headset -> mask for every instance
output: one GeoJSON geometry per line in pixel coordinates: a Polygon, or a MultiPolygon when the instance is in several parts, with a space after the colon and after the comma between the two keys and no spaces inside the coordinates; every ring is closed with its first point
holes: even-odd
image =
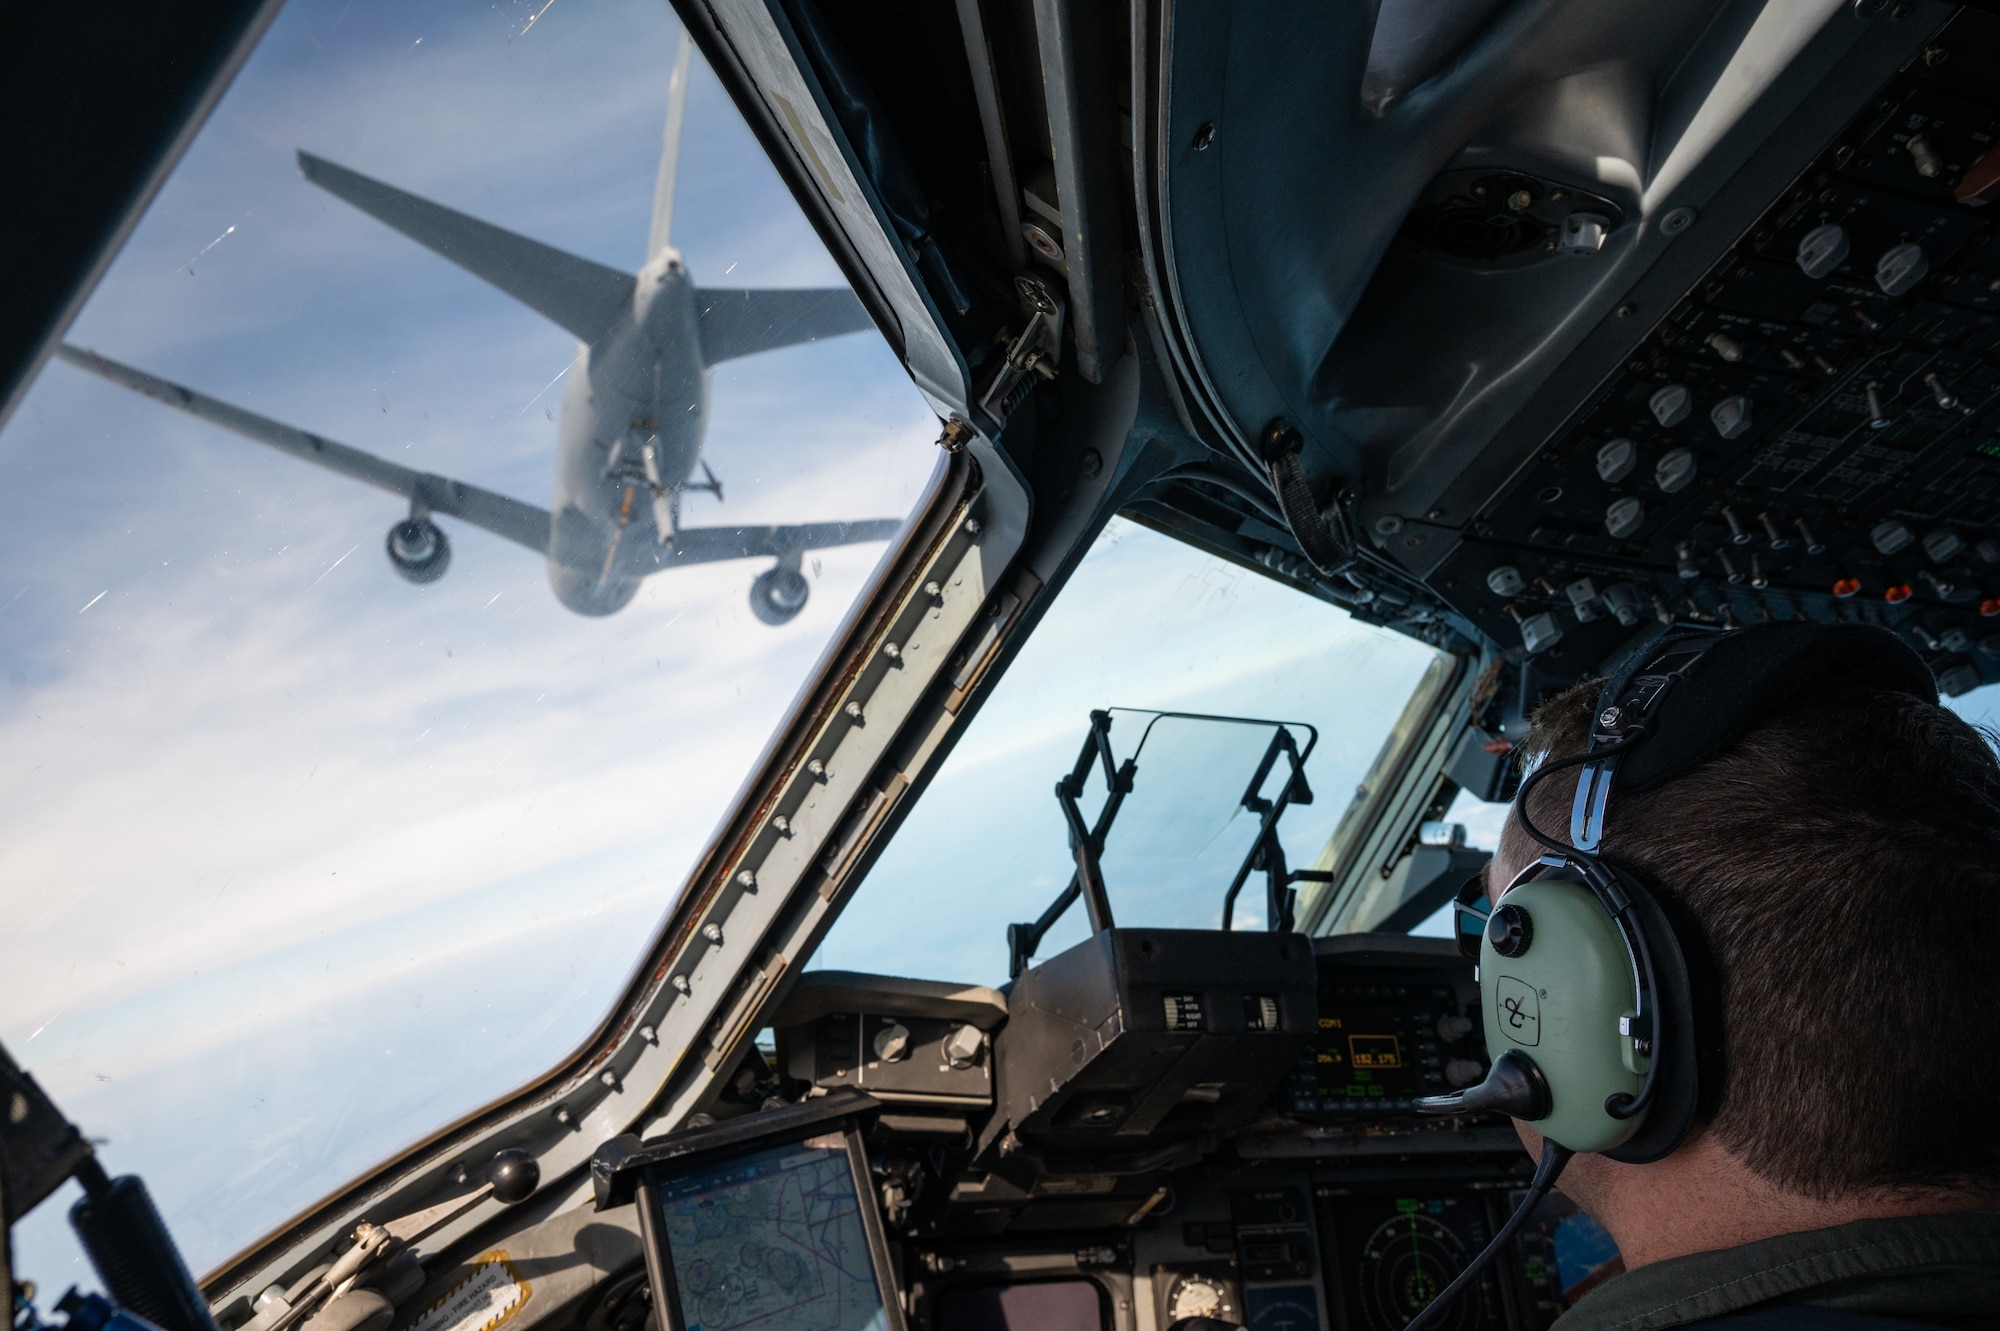
{"type": "Polygon", "coordinates": [[[1467,882],[1454,903],[1455,931],[1461,952],[1476,959],[1490,1069],[1481,1083],[1454,1094],[1417,1099],[1418,1113],[1452,1115],[1497,1111],[1532,1124],[1545,1143],[1526,1197],[1485,1249],[1405,1329],[1417,1331],[1432,1324],[1517,1232],[1576,1152],[1595,1152],[1632,1165],[1660,1161],[1683,1143],[1719,1078],[1710,1062],[1719,1055],[1719,1006],[1698,930],[1676,908],[1671,914],[1643,884],[1599,854],[1611,789],[1648,790],[1713,757],[1813,683],[1833,677],[1912,694],[1935,705],[1938,693],[1928,665],[1897,635],[1871,626],[1787,621],[1731,631],[1672,630],[1642,645],[1600,692],[1583,753],[1541,762],[1522,782],[1513,804],[1520,826],[1545,852],[1515,877],[1488,909],[1484,875],[1467,882]],[[1535,825],[1528,799],[1542,780],[1578,770],[1567,843],[1535,825]]]}

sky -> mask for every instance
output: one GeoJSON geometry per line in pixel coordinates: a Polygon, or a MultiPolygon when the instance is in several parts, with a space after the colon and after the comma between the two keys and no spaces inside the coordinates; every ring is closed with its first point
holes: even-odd
{"type": "MultiPolygon", "coordinates": [[[[603,1018],[768,736],[887,547],[877,542],[808,558],[814,594],[801,618],[774,630],[753,620],[746,597],[761,560],[658,575],[619,615],[590,620],[561,608],[535,556],[449,519],[451,571],[424,588],[396,577],[381,548],[402,503],[52,362],[0,437],[0,900],[0,1037],[121,1171],[143,1173],[197,1272],[446,1119],[503,1094],[563,1057],[603,1018]]],[[[678,26],[659,0],[469,6],[402,0],[295,0],[286,7],[76,322],[72,342],[351,446],[547,505],[569,334],[299,177],[298,147],[620,270],[642,264],[678,26]]],[[[906,515],[934,473],[937,422],[878,336],[868,333],[724,364],[714,375],[706,450],[728,498],[691,497],[689,521],[798,521],[906,515]]],[[[841,278],[717,84],[696,59],[673,236],[697,281],[716,286],[839,285],[841,278]]],[[[55,1205],[22,1232],[21,1267],[52,1291],[81,1276],[55,1205]]]]}
{"type": "MultiPolygon", "coordinates": [[[[1338,609],[1125,520],[1114,518],[1036,628],[817,952],[813,966],[999,985],[1007,979],[1006,925],[1035,919],[1068,882],[1073,867],[1054,784],[1075,762],[1094,708],[1118,707],[1219,714],[1316,725],[1320,738],[1304,769],[1316,799],[1285,814],[1279,831],[1292,867],[1308,867],[1325,843],[1435,652],[1405,635],[1356,623],[1338,609]]],[[[1261,738],[1232,764],[1156,739],[1141,754],[1134,790],[1107,840],[1104,874],[1115,920],[1122,925],[1218,928],[1223,894],[1254,832],[1245,813],[1228,816],[1263,750],[1261,738]],[[1188,855],[1148,856],[1142,849],[1178,819],[1197,827],[1188,855]]],[[[1038,955],[1050,957],[1087,934],[1080,904],[1048,935],[1038,955]]],[[[1260,928],[1265,917],[1261,875],[1243,893],[1233,922],[1260,928]]],[[[1130,752],[1135,721],[1115,717],[1111,739],[1121,758],[1130,752]]],[[[1094,775],[1084,812],[1094,814],[1103,786],[1094,775]]]]}

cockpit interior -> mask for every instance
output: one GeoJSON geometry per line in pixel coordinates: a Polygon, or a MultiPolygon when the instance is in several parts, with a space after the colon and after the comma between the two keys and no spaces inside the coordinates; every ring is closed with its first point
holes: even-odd
{"type": "Polygon", "coordinates": [[[1162,1331],[1195,1319],[1263,1331],[1540,1330],[1622,1266],[1615,1242],[1536,1171],[1506,1114],[1424,1112],[1490,1077],[1494,1023],[1537,1023],[1536,994],[1483,992],[1453,907],[1496,850],[1533,710],[1668,630],[1800,621],[1884,627],[1919,653],[1962,716],[2000,716],[2000,10],[1933,0],[1114,0],[510,0],[474,7],[225,0],[198,17],[78,0],[6,20],[0,98],[16,106],[3,360],[0,747],[11,753],[0,822],[0,1190],[14,1331],[1162,1331]],[[1439,1300],[1497,1235],[1495,1260],[1439,1300]]]}

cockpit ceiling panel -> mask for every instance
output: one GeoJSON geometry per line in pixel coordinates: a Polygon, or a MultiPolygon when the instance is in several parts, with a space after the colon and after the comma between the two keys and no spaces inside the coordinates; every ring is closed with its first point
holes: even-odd
{"type": "MultiPolygon", "coordinates": [[[[1158,162],[1163,311],[1238,438],[1253,439],[1276,417],[1304,432],[1306,470],[1322,494],[1346,484],[1361,490],[1365,524],[1385,514],[1422,521],[1454,480],[1497,465],[1486,492],[1521,461],[1481,456],[1556,370],[1653,270],[1676,267],[1684,290],[1730,238],[1693,234],[1685,224],[1722,206],[1747,161],[1809,102],[1821,128],[1841,121],[1951,13],[1945,5],[1899,6],[1900,18],[1866,19],[1833,4],[1791,8],[1777,24],[1760,4],[1686,0],[1638,8],[1595,0],[1537,0],[1471,22],[1476,5],[1453,7],[1432,33],[1451,53],[1423,52],[1398,8],[1375,23],[1367,7],[1262,1],[1252,4],[1163,6],[1148,148],[1158,162]],[[1494,264],[1424,244],[1411,210],[1440,205],[1458,185],[1514,176],[1534,197],[1512,211],[1531,238],[1494,264]],[[1564,228],[1571,213],[1581,216],[1578,244],[1564,228]]],[[[1800,144],[1752,203],[1734,205],[1746,222],[1824,143],[1800,144]]],[[[1458,217],[1426,234],[1468,238],[1458,217]]],[[[1509,217],[1510,188],[1488,216],[1509,217]]]]}
{"type": "Polygon", "coordinates": [[[1640,624],[1675,620],[1727,627],[1774,617],[1889,625],[1926,655],[1947,694],[2000,679],[2000,237],[1985,205],[2000,183],[2000,97],[1977,76],[2000,51],[2000,21],[1969,11],[1873,94],[1692,288],[1668,306],[1604,381],[1477,512],[1429,581],[1496,641],[1544,658],[1555,675],[1599,659],[1640,624]]]}

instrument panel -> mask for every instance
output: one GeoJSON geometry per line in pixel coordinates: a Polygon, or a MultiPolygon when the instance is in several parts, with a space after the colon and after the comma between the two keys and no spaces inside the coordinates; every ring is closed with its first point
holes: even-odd
{"type": "Polygon", "coordinates": [[[1486,1066],[1479,1030],[1478,992],[1467,968],[1448,941],[1401,939],[1392,952],[1368,934],[1323,939],[1315,946],[1321,962],[1316,1030],[1310,1047],[1294,1068],[1287,1086],[1291,1114],[1312,1122],[1344,1122],[1414,1114],[1415,1098],[1446,1093],[1481,1080],[1486,1066]]]}
{"type": "Polygon", "coordinates": [[[1882,89],[1697,284],[1669,309],[1621,308],[1619,315],[1658,320],[1630,357],[1478,514],[1432,581],[1492,638],[1554,661],[1598,661],[1642,623],[1678,621],[1733,626],[1787,617],[1880,623],[1927,656],[1945,693],[1957,694],[2000,678],[2000,236],[1985,205],[2000,192],[2000,99],[1988,74],[2000,49],[2000,19],[1963,10],[1922,57],[1882,89]]]}
{"type": "MultiPolygon", "coordinates": [[[[887,1104],[873,1146],[884,1183],[915,1199],[893,1236],[906,1245],[914,1325],[945,1331],[945,1312],[999,1282],[1087,1281],[1103,1290],[1104,1331],[1164,1331],[1181,1317],[1214,1317],[1260,1331],[1398,1331],[1483,1248],[1519,1199],[1532,1165],[1509,1124],[1418,1118],[1411,1102],[1480,1079],[1487,1066],[1473,969],[1449,940],[1378,934],[1311,940],[1312,986],[1304,990],[1278,965],[1263,972],[1282,995],[1280,1022],[1258,1022],[1215,996],[1243,991],[1252,958],[1182,937],[1135,931],[1048,961],[1049,978],[1013,987],[991,1043],[999,1077],[1054,1115],[1006,1112],[1007,1094],[995,1087],[992,1119],[971,1123],[962,1154],[935,1179],[917,1184],[918,1159],[941,1162],[939,1139],[909,1135],[904,1103],[887,1104]],[[1263,1107],[1243,1129],[1192,1140],[1162,1116],[1159,1132],[1120,1134],[1132,1112],[1106,1119],[1102,1144],[1084,1152],[1072,1105],[1217,1104],[1207,1093],[1229,1069],[1245,1092],[1261,1067],[1263,1107]],[[1178,1032],[1165,995],[1203,994],[1201,1028],[1178,1032]],[[1134,1029],[1152,1032],[1145,1059],[1110,1057],[1134,1029]],[[1296,1030],[1290,1063],[1270,1062],[1274,1031],[1259,1026],[1296,1030]],[[1055,1041],[1047,1024],[1059,1014],[1070,1033],[1055,1041]],[[1232,1047],[1253,1042],[1252,1058],[1237,1060],[1232,1047]],[[1023,1023],[1032,1003],[1048,1011],[1023,1023]]],[[[1445,1315],[1444,1328],[1538,1331],[1619,1266],[1609,1239],[1559,1195],[1543,1204],[1503,1258],[1445,1315]]],[[[839,1028],[817,1015],[784,1035],[796,1068],[821,1067],[813,1048],[878,1020],[860,977],[844,977],[839,1028]]],[[[1256,935],[1273,963],[1296,936],[1256,935]]],[[[924,1021],[905,993],[904,1024],[924,1021]]]]}

